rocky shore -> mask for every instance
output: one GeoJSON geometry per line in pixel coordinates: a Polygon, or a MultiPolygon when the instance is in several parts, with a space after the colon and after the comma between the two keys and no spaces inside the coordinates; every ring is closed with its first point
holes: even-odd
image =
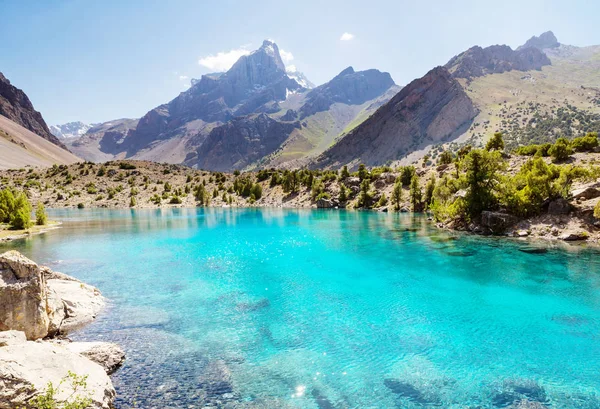
{"type": "Polygon", "coordinates": [[[39,265],[14,250],[0,255],[0,409],[25,408],[36,409],[35,398],[48,392],[50,383],[56,389],[53,399],[59,402],[72,398],[76,395],[90,400],[92,408],[111,408],[115,397],[115,390],[108,375],[115,371],[125,359],[123,350],[116,344],[101,342],[71,342],[66,335],[92,322],[105,305],[105,300],[97,289],[74,278],[39,265]],[[72,375],[86,380],[84,389],[68,382],[72,375]]]}

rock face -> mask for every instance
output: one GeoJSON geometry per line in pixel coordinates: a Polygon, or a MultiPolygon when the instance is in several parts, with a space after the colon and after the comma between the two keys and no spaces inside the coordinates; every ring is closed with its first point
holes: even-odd
{"type": "Polygon", "coordinates": [[[460,54],[452,58],[445,66],[452,74],[453,78],[464,78],[469,79],[495,73],[501,73],[513,70],[525,71],[534,70],[539,70],[544,66],[551,65],[551,61],[543,52],[536,48],[530,47],[525,48],[515,51],[508,46],[504,45],[495,45],[484,48],[475,46],[460,54]]]}
{"type": "Polygon", "coordinates": [[[23,331],[26,335],[27,339],[34,340],[58,334],[65,334],[92,321],[104,305],[104,300],[98,290],[61,273],[56,273],[45,267],[41,267],[14,250],[0,255],[0,331],[13,330],[23,331]]]}
{"type": "Polygon", "coordinates": [[[560,46],[560,44],[552,31],[548,31],[538,36],[534,36],[529,39],[525,44],[517,48],[517,51],[527,48],[536,48],[542,50],[552,48],[556,48],[560,46]]]}
{"type": "Polygon", "coordinates": [[[437,67],[421,78],[410,83],[388,102],[381,107],[370,117],[313,162],[312,167],[329,167],[338,168],[345,164],[355,165],[363,163],[369,166],[381,165],[387,161],[399,159],[424,144],[429,144],[450,140],[468,127],[478,112],[460,85],[444,67],[437,67]]]}
{"type": "Polygon", "coordinates": [[[300,115],[301,119],[319,112],[326,111],[336,102],[356,105],[360,105],[381,95],[395,84],[391,77],[388,73],[381,72],[375,69],[357,72],[356,73],[352,67],[348,67],[327,83],[315,88],[307,94],[307,100],[300,110],[300,115]]]}
{"type": "MultiPolygon", "coordinates": [[[[110,408],[115,397],[115,391],[110,379],[103,368],[89,359],[77,353],[72,352],[64,346],[45,342],[37,342],[25,341],[24,335],[15,339],[7,345],[2,346],[0,341],[0,409],[28,408],[28,401],[45,390],[50,382],[56,387],[67,378],[69,371],[79,376],[87,376],[87,389],[76,394],[91,398],[93,403],[91,407],[106,409],[110,408]]],[[[72,385],[68,381],[64,381],[55,397],[59,400],[63,400],[73,393],[72,385]]],[[[4,337],[0,332],[0,340],[4,337]]]]}
{"type": "Polygon", "coordinates": [[[65,148],[58,138],[51,133],[41,114],[34,109],[33,105],[26,94],[20,89],[13,86],[7,78],[0,72],[0,114],[58,146],[65,148]]]}
{"type": "Polygon", "coordinates": [[[495,234],[499,234],[505,231],[509,227],[517,223],[518,219],[514,216],[509,214],[497,212],[488,211],[484,211],[481,215],[481,225],[486,228],[488,228],[491,232],[495,234]]]}
{"type": "Polygon", "coordinates": [[[197,168],[215,171],[228,171],[236,169],[242,169],[250,164],[275,151],[289,136],[293,130],[301,127],[298,122],[290,123],[277,121],[264,113],[235,119],[212,130],[197,152],[197,159],[187,160],[187,164],[195,164],[197,168]]]}
{"type": "Polygon", "coordinates": [[[141,118],[136,129],[127,140],[127,148],[131,151],[139,149],[158,139],[163,139],[182,132],[182,126],[191,121],[198,120],[205,122],[225,122],[237,116],[261,112],[272,113],[280,110],[278,102],[287,99],[287,93],[305,89],[297,82],[288,76],[276,44],[266,39],[260,48],[247,56],[243,56],[225,73],[219,76],[205,75],[188,90],[182,93],[168,104],[162,105],[149,112],[141,118]]]}
{"type": "Polygon", "coordinates": [[[23,331],[28,339],[37,339],[47,336],[50,322],[47,307],[48,292],[45,279],[42,274],[40,269],[35,263],[16,252],[12,251],[0,255],[0,331],[14,330],[23,331]]]}

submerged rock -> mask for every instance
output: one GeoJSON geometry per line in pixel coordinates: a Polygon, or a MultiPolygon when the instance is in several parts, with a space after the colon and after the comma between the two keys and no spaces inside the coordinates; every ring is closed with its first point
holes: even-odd
{"type": "Polygon", "coordinates": [[[335,205],[333,201],[329,199],[321,198],[322,199],[318,199],[316,203],[317,204],[317,208],[333,208],[335,205]]]}
{"type": "Polygon", "coordinates": [[[519,248],[519,251],[530,254],[544,254],[548,252],[548,249],[543,247],[536,247],[531,246],[527,247],[523,247],[519,248]]]}

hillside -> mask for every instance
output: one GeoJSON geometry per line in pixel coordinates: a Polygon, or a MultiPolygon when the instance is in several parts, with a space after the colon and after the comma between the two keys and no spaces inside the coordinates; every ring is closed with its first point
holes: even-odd
{"type": "Polygon", "coordinates": [[[8,169],[21,168],[26,166],[43,167],[51,166],[54,164],[71,164],[80,161],[76,156],[58,146],[35,134],[29,130],[5,117],[0,114],[0,169],[8,169]]]}

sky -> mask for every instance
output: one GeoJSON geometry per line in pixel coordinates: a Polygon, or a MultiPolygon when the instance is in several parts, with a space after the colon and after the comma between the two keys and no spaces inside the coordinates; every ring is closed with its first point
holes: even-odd
{"type": "Polygon", "coordinates": [[[322,84],[350,65],[359,70],[374,68],[389,72],[397,84],[404,85],[473,45],[507,44],[514,48],[533,36],[552,29],[561,43],[581,46],[600,44],[600,30],[596,29],[600,8],[600,1],[582,0],[513,0],[491,1],[318,0],[286,1],[256,0],[252,1],[154,0],[0,0],[0,71],[16,86],[24,90],[50,125],[79,120],[90,124],[120,118],[137,118],[158,105],[168,102],[188,87],[191,78],[227,68],[241,55],[259,47],[264,39],[276,40],[286,64],[304,73],[313,83],[322,84]]]}

